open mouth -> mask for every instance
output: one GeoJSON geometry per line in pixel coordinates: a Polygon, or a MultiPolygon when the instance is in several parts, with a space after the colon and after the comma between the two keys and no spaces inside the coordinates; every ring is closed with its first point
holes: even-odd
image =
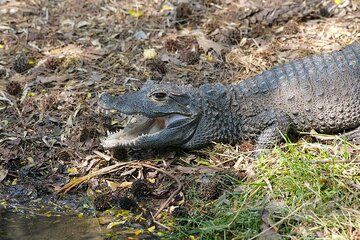
{"type": "Polygon", "coordinates": [[[108,135],[102,141],[102,146],[106,148],[111,148],[119,146],[128,147],[136,146],[136,143],[140,140],[146,138],[150,138],[160,134],[168,129],[170,129],[179,125],[178,123],[182,122],[181,120],[189,118],[188,117],[180,114],[170,114],[162,117],[150,118],[137,114],[139,115],[126,115],[127,119],[125,122],[124,128],[118,131],[114,132],[108,132],[108,135]]]}

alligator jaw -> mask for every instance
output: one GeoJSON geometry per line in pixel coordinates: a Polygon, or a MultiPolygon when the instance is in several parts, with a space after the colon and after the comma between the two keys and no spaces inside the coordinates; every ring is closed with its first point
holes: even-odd
{"type": "Polygon", "coordinates": [[[169,126],[179,120],[181,120],[188,117],[178,114],[172,114],[162,117],[152,118],[148,118],[142,115],[132,115],[129,119],[124,129],[113,133],[108,132],[108,136],[102,139],[101,143],[104,148],[125,147],[136,147],[138,141],[144,138],[154,137],[169,128],[169,126]]]}

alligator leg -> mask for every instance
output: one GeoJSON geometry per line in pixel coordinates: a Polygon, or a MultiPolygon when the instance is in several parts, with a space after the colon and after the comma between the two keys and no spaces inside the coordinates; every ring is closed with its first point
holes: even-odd
{"type": "Polygon", "coordinates": [[[256,146],[256,150],[261,150],[273,147],[275,145],[279,142],[280,142],[282,137],[280,133],[280,132],[275,125],[272,125],[263,130],[260,135],[257,141],[256,146]]]}
{"type": "Polygon", "coordinates": [[[345,137],[350,141],[352,141],[357,144],[360,144],[360,126],[355,129],[351,131],[344,134],[345,137]]]}
{"type": "Polygon", "coordinates": [[[267,125],[261,132],[257,140],[256,145],[256,152],[260,152],[265,149],[268,149],[273,147],[278,143],[284,140],[284,135],[287,134],[291,124],[289,117],[285,114],[277,112],[271,112],[267,117],[267,125]]]}

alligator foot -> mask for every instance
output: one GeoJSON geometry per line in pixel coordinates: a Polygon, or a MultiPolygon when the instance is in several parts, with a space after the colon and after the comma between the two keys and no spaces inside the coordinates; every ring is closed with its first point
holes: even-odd
{"type": "Polygon", "coordinates": [[[360,144],[360,126],[355,129],[351,131],[344,134],[345,137],[350,141],[354,142],[356,144],[360,144]]]}

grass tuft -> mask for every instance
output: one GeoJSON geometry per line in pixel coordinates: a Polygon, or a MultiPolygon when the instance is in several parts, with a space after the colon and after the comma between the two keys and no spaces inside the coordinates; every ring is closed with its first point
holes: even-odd
{"type": "Polygon", "coordinates": [[[246,155],[238,152],[236,148],[226,145],[217,145],[213,151],[207,153],[216,165],[222,160],[228,168],[236,167],[238,171],[255,172],[242,182],[234,182],[234,191],[225,191],[221,197],[214,201],[206,201],[200,198],[197,189],[192,189],[192,193],[188,195],[188,204],[191,211],[187,217],[181,219],[181,225],[176,225],[172,238],[187,238],[191,235],[199,239],[356,239],[360,239],[360,170],[359,147],[345,142],[335,142],[329,145],[301,141],[295,144],[287,142],[284,146],[275,148],[269,153],[251,162],[246,155]],[[245,163],[239,164],[239,159],[245,163]]]}

